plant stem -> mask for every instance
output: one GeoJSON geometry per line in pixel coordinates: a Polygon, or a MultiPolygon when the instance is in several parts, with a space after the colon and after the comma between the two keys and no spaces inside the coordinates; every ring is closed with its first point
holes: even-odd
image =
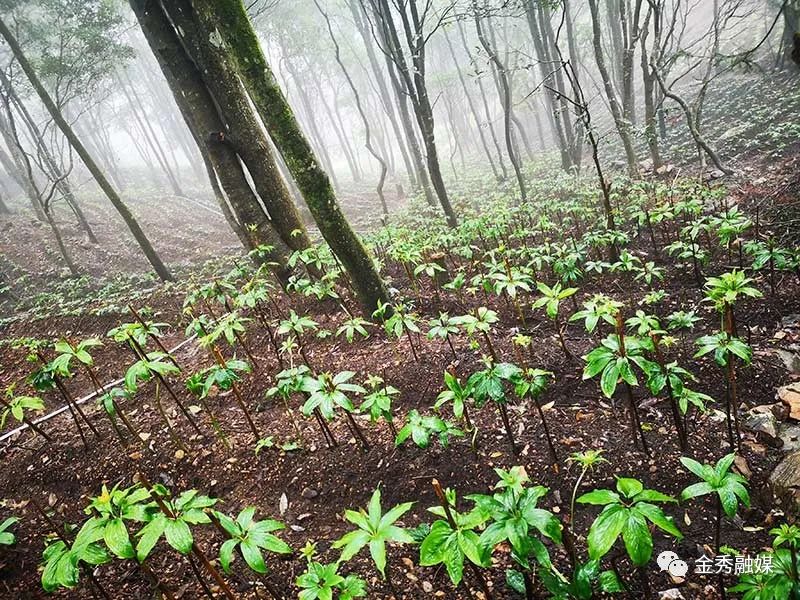
{"type": "MultiPolygon", "coordinates": [[[[433,478],[432,483],[436,496],[445,513],[446,518],[451,528],[456,530],[457,526],[452,514],[450,505],[438,480],[433,478]]],[[[470,567],[483,593],[486,600],[492,600],[493,598],[485,579],[479,568],[472,561],[465,557],[466,562],[470,567]]]]}
{"type": "Polygon", "coordinates": [[[517,455],[520,452],[515,442],[514,436],[511,428],[506,405],[504,402],[498,402],[498,409],[500,413],[507,436],[511,445],[513,454],[517,455]]]}
{"type": "MultiPolygon", "coordinates": [[[[193,541],[191,552],[198,558],[203,566],[212,576],[228,600],[237,600],[231,591],[224,579],[195,542],[193,541]]],[[[139,473],[138,478],[146,488],[150,494],[151,499],[153,499],[161,511],[167,518],[174,519],[175,516],[160,496],[152,491],[152,485],[142,473],[139,473]]]]}

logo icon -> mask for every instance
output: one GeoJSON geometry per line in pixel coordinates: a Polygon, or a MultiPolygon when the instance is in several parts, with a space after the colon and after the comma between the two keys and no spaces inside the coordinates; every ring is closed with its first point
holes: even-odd
{"type": "Polygon", "coordinates": [[[657,563],[661,571],[667,571],[672,577],[681,578],[685,577],[689,569],[688,564],[675,553],[671,551],[662,551],[657,558],[657,563]]]}

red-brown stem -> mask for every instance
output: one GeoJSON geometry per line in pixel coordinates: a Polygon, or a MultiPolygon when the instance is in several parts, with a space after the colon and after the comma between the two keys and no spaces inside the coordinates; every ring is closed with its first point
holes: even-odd
{"type": "MultiPolygon", "coordinates": [[[[445,513],[446,518],[451,528],[455,530],[457,526],[452,514],[450,505],[446,498],[445,494],[438,480],[434,478],[432,484],[435,493],[445,513]]],[[[485,579],[479,568],[467,558],[465,558],[483,593],[486,600],[492,600],[493,598],[485,579]]]]}
{"type": "MultiPolygon", "coordinates": [[[[228,600],[237,600],[228,586],[224,579],[215,567],[211,563],[195,541],[193,543],[191,552],[198,558],[206,570],[210,573],[228,600]]],[[[175,516],[159,495],[153,492],[152,485],[143,473],[139,473],[138,478],[148,491],[151,497],[155,502],[160,510],[167,518],[174,519],[175,516]]]]}
{"type": "MultiPolygon", "coordinates": [[[[71,547],[71,542],[63,532],[63,528],[59,527],[32,496],[30,500],[36,510],[45,520],[56,535],[67,547],[71,547]]],[[[91,569],[84,563],[79,566],[87,576],[92,584],[100,592],[101,596],[107,600],[112,600],[95,577],[91,569]]]]}

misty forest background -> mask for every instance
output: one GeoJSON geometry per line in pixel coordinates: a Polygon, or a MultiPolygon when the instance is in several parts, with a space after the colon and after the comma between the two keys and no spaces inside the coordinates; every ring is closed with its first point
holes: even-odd
{"type": "MultiPolygon", "coordinates": [[[[357,230],[367,231],[414,199],[438,209],[454,224],[470,178],[493,178],[518,199],[526,197],[526,181],[538,166],[547,164],[582,177],[597,177],[593,145],[601,168],[632,176],[670,171],[718,177],[748,166],[743,158],[764,143],[776,157],[797,138],[797,121],[780,117],[796,108],[797,60],[796,32],[800,15],[798,2],[714,1],[417,2],[401,14],[393,3],[380,0],[333,2],[260,0],[246,6],[267,61],[339,203],[357,230]]],[[[315,216],[286,163],[286,154],[263,115],[247,106],[252,92],[226,56],[213,55],[219,43],[197,23],[181,39],[164,40],[147,3],[47,0],[3,4],[2,18],[48,94],[119,200],[114,205],[43,105],[14,52],[3,45],[0,109],[0,205],[4,307],[30,303],[28,284],[40,292],[67,277],[81,277],[81,283],[148,271],[147,256],[163,278],[221,252],[238,253],[268,243],[284,251],[303,247],[305,236],[290,236],[298,220],[316,232],[315,216]],[[129,211],[140,241],[121,216],[129,211]],[[179,42],[186,50],[181,57],[167,44],[179,42]],[[175,61],[190,60],[192,70],[175,61]]],[[[168,20],[192,19],[178,1],[168,20]]]]}

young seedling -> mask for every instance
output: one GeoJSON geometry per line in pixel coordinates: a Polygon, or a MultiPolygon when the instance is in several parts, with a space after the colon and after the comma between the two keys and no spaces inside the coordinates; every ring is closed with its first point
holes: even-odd
{"type": "MultiPolygon", "coordinates": [[[[303,365],[283,370],[276,375],[276,385],[266,391],[266,398],[269,399],[277,395],[281,398],[286,412],[290,419],[298,439],[302,440],[303,436],[289,402],[290,399],[294,394],[302,392],[303,382],[306,377],[310,375],[310,371],[307,366],[303,365]]],[[[320,411],[316,410],[314,414],[318,415],[320,411]]]]}
{"type": "Polygon", "coordinates": [[[798,571],[798,549],[800,546],[800,526],[783,524],[778,527],[770,530],[770,534],[774,536],[773,547],[778,553],[780,547],[786,545],[790,556],[791,572],[790,570],[789,577],[792,582],[791,589],[796,597],[800,592],[800,574],[798,571]]]}
{"type": "Polygon", "coordinates": [[[598,560],[608,553],[619,537],[622,536],[628,556],[638,569],[644,593],[643,597],[649,598],[651,594],[647,566],[652,556],[653,540],[649,524],[680,540],[683,536],[674,523],[655,503],[676,503],[675,499],[658,491],[644,488],[640,481],[630,478],[617,478],[616,491],[605,489],[597,489],[582,495],[577,499],[578,503],[604,506],[603,510],[591,525],[587,540],[590,559],[598,560]]]}
{"type": "Polygon", "coordinates": [[[649,451],[640,422],[637,405],[631,387],[639,384],[633,369],[634,365],[646,373],[652,371],[652,363],[645,358],[644,352],[651,349],[652,342],[648,339],[643,340],[625,336],[621,313],[617,313],[617,333],[607,336],[599,346],[583,357],[586,363],[583,374],[584,380],[593,378],[600,374],[600,389],[607,398],[612,398],[620,380],[624,383],[629,406],[634,443],[640,439],[645,454],[649,455],[649,451]]]}
{"type": "Polygon", "coordinates": [[[419,334],[420,330],[417,324],[419,320],[418,316],[409,307],[402,303],[391,305],[386,304],[378,309],[372,316],[377,316],[385,314],[387,310],[391,310],[391,315],[384,320],[384,328],[388,335],[393,335],[396,340],[400,340],[404,334],[407,338],[415,361],[419,360],[413,340],[412,333],[419,334]]]}
{"type": "Polygon", "coordinates": [[[715,535],[714,540],[716,552],[720,552],[721,542],[721,531],[722,511],[730,519],[734,518],[738,511],[739,504],[749,507],[750,501],[747,489],[748,482],[743,476],[731,471],[736,455],[732,452],[721,459],[713,466],[706,464],[702,464],[690,458],[681,457],[680,461],[687,469],[700,479],[700,482],[690,485],[681,492],[681,499],[685,500],[711,494],[715,495],[716,512],[715,535]]]}
{"type": "Polygon", "coordinates": [[[583,319],[586,332],[593,333],[601,321],[611,325],[615,327],[616,321],[616,315],[623,306],[623,303],[617,301],[603,294],[596,294],[583,304],[584,309],[573,314],[569,320],[571,322],[583,319]]]}
{"type": "Polygon", "coordinates": [[[467,379],[467,386],[471,389],[478,410],[490,400],[496,403],[502,419],[505,431],[511,445],[513,454],[517,454],[518,450],[510,423],[507,406],[507,399],[505,388],[506,383],[515,384],[522,372],[520,368],[510,363],[494,363],[488,359],[485,369],[474,373],[467,379]]]}
{"type": "Polygon", "coordinates": [[[367,391],[359,385],[348,382],[356,375],[351,371],[343,371],[335,375],[324,373],[316,377],[307,376],[303,379],[302,390],[309,396],[302,408],[303,415],[309,416],[313,413],[317,413],[322,420],[323,434],[326,431],[335,447],[336,443],[325,422],[333,419],[337,407],[343,410],[349,426],[353,434],[360,442],[365,451],[369,451],[369,443],[354,418],[355,407],[349,395],[354,393],[363,394],[367,391]]]}
{"type": "MultiPolygon", "coordinates": [[[[190,526],[208,524],[212,522],[206,510],[215,505],[218,500],[198,494],[197,490],[188,490],[173,500],[169,500],[169,492],[163,485],[153,486],[141,472],[138,478],[159,510],[145,526],[137,533],[136,556],[140,563],[147,558],[163,536],[169,545],[183,555],[193,554],[213,578],[228,600],[237,600],[221,575],[195,541],[190,526]]],[[[194,572],[207,595],[213,600],[213,597],[198,572],[194,572]]],[[[194,562],[190,560],[190,564],[194,571],[194,562]]]]}
{"type": "Polygon", "coordinates": [[[219,339],[224,339],[232,349],[238,344],[244,351],[254,368],[258,368],[258,363],[249,348],[244,339],[246,331],[245,324],[251,320],[241,316],[235,311],[226,314],[217,321],[213,329],[206,335],[199,339],[200,345],[206,348],[216,349],[216,344],[219,339]]]}
{"type": "Polygon", "coordinates": [[[432,436],[437,436],[441,445],[447,447],[450,437],[463,437],[464,433],[449,422],[435,415],[422,415],[414,408],[408,414],[404,426],[399,430],[395,439],[395,446],[400,446],[410,437],[419,448],[425,449],[429,447],[432,436]]]}
{"type": "Polygon", "coordinates": [[[104,543],[111,555],[124,560],[134,560],[136,567],[152,581],[154,585],[166,598],[174,600],[174,596],[152,571],[145,561],[138,561],[130,536],[127,523],[138,524],[145,523],[151,518],[152,506],[146,502],[150,497],[148,491],[137,485],[122,489],[118,483],[110,490],[103,484],[100,496],[93,497],[84,512],[91,516],[92,526],[88,522],[85,527],[91,526],[96,530],[96,534],[104,543]]]}
{"type": "Polygon", "coordinates": [[[0,525],[0,546],[10,547],[16,544],[16,535],[10,530],[15,524],[19,522],[19,518],[13,516],[5,519],[0,525]]]}
{"type": "Polygon", "coordinates": [[[252,370],[248,362],[235,359],[225,360],[218,348],[213,347],[212,352],[217,363],[203,372],[205,379],[203,389],[203,397],[207,396],[211,388],[215,386],[223,391],[231,391],[244,415],[256,440],[261,438],[260,433],[245,402],[237,383],[241,378],[240,373],[248,373],[252,370]]]}
{"type": "Polygon", "coordinates": [[[543,282],[537,282],[537,288],[543,296],[535,301],[533,307],[535,309],[544,307],[547,317],[554,321],[555,326],[559,342],[567,360],[572,360],[573,356],[567,346],[563,336],[563,328],[560,321],[559,312],[560,302],[565,299],[575,294],[579,290],[576,288],[562,288],[561,283],[556,283],[552,288],[543,282]]]}
{"type": "MultiPolygon", "coordinates": [[[[681,457],[680,461],[685,467],[702,481],[691,485],[684,489],[681,494],[681,499],[684,500],[712,494],[715,496],[716,515],[714,541],[716,553],[720,554],[721,544],[721,524],[723,511],[728,518],[732,519],[736,516],[740,502],[749,508],[750,502],[746,479],[740,475],[730,470],[735,458],[735,453],[731,453],[719,460],[715,466],[700,463],[690,458],[681,457]]],[[[720,573],[719,584],[721,596],[725,598],[724,580],[720,573]]]]}
{"type": "Polygon", "coordinates": [[[581,471],[573,487],[570,504],[569,529],[569,534],[574,535],[574,512],[577,493],[587,473],[592,471],[601,464],[610,462],[602,456],[604,450],[597,450],[592,449],[588,450],[572,453],[566,461],[571,464],[576,464],[580,465],[581,471]]]}
{"type": "MultiPolygon", "coordinates": [[[[257,508],[252,506],[244,509],[234,518],[214,510],[207,511],[211,519],[220,531],[228,538],[222,545],[219,552],[219,561],[225,573],[230,575],[235,552],[243,559],[250,569],[261,575],[267,575],[268,569],[263,555],[264,551],[275,554],[283,555],[290,554],[292,551],[288,544],[272,533],[285,529],[285,525],[275,520],[267,519],[258,521],[254,519],[257,508]]],[[[281,596],[274,588],[265,577],[264,581],[274,599],[281,596]]]]}
{"type": "MultiPolygon", "coordinates": [[[[345,321],[335,332],[336,337],[340,337],[344,336],[348,344],[353,344],[357,335],[364,339],[370,337],[367,328],[372,326],[372,323],[360,317],[351,317],[345,321]]],[[[361,358],[366,370],[366,361],[365,356],[361,353],[361,358]]]]}
{"type": "Polygon", "coordinates": [[[476,509],[466,513],[459,513],[456,506],[456,494],[454,490],[444,490],[435,478],[431,483],[441,505],[427,509],[440,518],[431,525],[430,531],[421,543],[420,550],[420,566],[435,566],[443,563],[451,580],[456,587],[462,582],[465,560],[486,599],[492,600],[493,596],[480,569],[489,567],[491,563],[491,550],[482,544],[479,535],[476,531],[486,520],[486,516],[480,511],[476,509]]]}
{"type": "Polygon", "coordinates": [[[452,403],[453,416],[457,419],[463,419],[466,431],[470,432],[474,429],[469,414],[468,401],[472,396],[473,389],[468,385],[462,385],[459,379],[453,372],[448,370],[444,374],[444,383],[447,389],[439,393],[434,407],[435,411],[439,409],[444,405],[448,403],[452,403]]]}
{"type": "Polygon", "coordinates": [[[481,513],[489,524],[479,537],[479,544],[490,551],[503,542],[510,544],[512,558],[522,569],[526,598],[530,599],[534,598],[534,589],[531,574],[534,570],[529,559],[533,558],[544,569],[550,569],[552,565],[548,550],[540,538],[545,538],[557,544],[562,544],[561,524],[551,512],[537,506],[540,499],[548,492],[548,488],[541,486],[525,487],[530,480],[523,467],[517,466],[508,471],[494,469],[501,479],[495,486],[496,493],[492,495],[471,495],[466,498],[475,502],[475,510],[481,513]]]}
{"type": "Polygon", "coordinates": [[[335,598],[339,600],[349,600],[366,596],[367,592],[366,581],[354,575],[342,576],[338,573],[340,563],[323,564],[315,561],[309,561],[307,570],[296,579],[296,584],[300,589],[298,600],[327,600],[335,598]]]}
{"type": "Polygon", "coordinates": [[[367,510],[361,509],[357,512],[352,510],[345,511],[345,519],[357,527],[333,543],[333,548],[342,550],[339,562],[346,562],[361,551],[365,546],[369,546],[369,551],[375,565],[382,577],[392,585],[391,578],[387,572],[389,568],[386,552],[386,544],[392,542],[402,544],[411,544],[415,542],[407,530],[394,523],[410,510],[414,503],[410,502],[400,504],[392,508],[384,514],[380,502],[381,496],[380,489],[376,488],[371,497],[367,510]]]}
{"type": "Polygon", "coordinates": [[[473,336],[478,333],[482,336],[491,357],[494,362],[498,362],[498,357],[491,340],[490,334],[492,325],[498,322],[499,318],[496,312],[486,307],[480,307],[476,309],[474,314],[455,317],[452,320],[453,324],[458,325],[463,325],[468,335],[473,336]]]}
{"type": "Polygon", "coordinates": [[[728,436],[730,447],[739,449],[740,444],[740,434],[738,418],[738,399],[736,373],[733,359],[738,356],[747,366],[752,358],[752,349],[742,341],[732,336],[730,331],[721,331],[713,335],[700,337],[696,342],[699,348],[694,357],[698,358],[713,353],[715,361],[719,366],[726,368],[726,415],[728,427],[728,436]]]}
{"type": "Polygon", "coordinates": [[[28,415],[29,412],[37,412],[42,411],[46,408],[40,396],[36,396],[14,395],[14,385],[5,390],[5,397],[0,396],[0,403],[3,408],[0,412],[0,431],[5,427],[8,417],[11,416],[19,422],[24,423],[45,440],[50,443],[53,439],[39,427],[28,415]]]}
{"type": "Polygon", "coordinates": [[[280,322],[277,333],[282,336],[291,335],[295,337],[302,357],[306,365],[311,369],[311,367],[303,339],[304,334],[308,331],[316,331],[318,328],[318,323],[309,317],[303,316],[299,316],[294,310],[290,310],[290,314],[289,318],[280,322]]]}
{"type": "Polygon", "coordinates": [[[675,362],[667,363],[661,350],[662,340],[658,334],[651,333],[656,362],[655,366],[648,373],[647,385],[654,396],[666,391],[681,449],[684,453],[688,448],[688,440],[683,419],[680,412],[679,399],[682,395],[685,381],[695,381],[694,376],[675,362]]]}
{"type": "MultiPolygon", "coordinates": [[[[58,355],[50,364],[57,375],[63,378],[69,378],[74,375],[71,369],[73,362],[83,367],[92,383],[98,398],[102,397],[105,392],[105,388],[101,383],[94,369],[94,360],[89,350],[103,345],[98,338],[88,338],[75,345],[66,340],[62,340],[55,344],[54,350],[58,355]]],[[[119,416],[125,426],[133,436],[139,439],[138,432],[118,404],[114,401],[115,415],[119,416]]],[[[127,443],[112,416],[106,412],[118,437],[123,443],[127,443]]]]}
{"type": "Polygon", "coordinates": [[[370,391],[365,396],[359,410],[369,412],[372,423],[376,423],[382,418],[388,425],[393,438],[397,437],[397,431],[393,421],[392,406],[392,397],[400,395],[400,390],[390,385],[386,384],[384,378],[376,376],[370,375],[365,384],[370,391]]]}
{"type": "Polygon", "coordinates": [[[429,330],[427,334],[428,339],[439,339],[446,342],[451,350],[454,360],[458,358],[453,343],[451,337],[459,334],[460,331],[455,318],[445,312],[440,314],[438,318],[429,321],[429,330]]]}

